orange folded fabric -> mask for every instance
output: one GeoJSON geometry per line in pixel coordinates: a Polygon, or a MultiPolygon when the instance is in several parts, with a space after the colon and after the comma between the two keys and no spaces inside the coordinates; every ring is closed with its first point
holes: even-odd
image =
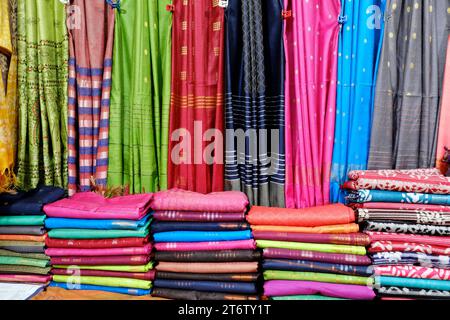
{"type": "Polygon", "coordinates": [[[257,225],[253,225],[252,228],[253,231],[259,231],[282,232],[300,233],[317,234],[342,234],[355,233],[359,232],[359,225],[352,223],[350,224],[345,224],[325,226],[315,227],[295,227],[289,226],[257,225]]]}
{"type": "Polygon", "coordinates": [[[257,272],[258,268],[258,262],[241,262],[225,263],[221,262],[217,263],[205,263],[165,262],[159,262],[156,268],[157,271],[172,272],[197,273],[239,273],[252,273],[257,272]]]}
{"type": "Polygon", "coordinates": [[[46,233],[45,235],[31,236],[33,235],[10,235],[0,234],[0,240],[9,241],[22,241],[41,242],[45,242],[46,237],[46,233]]]}
{"type": "Polygon", "coordinates": [[[332,225],[355,223],[355,214],[352,209],[342,204],[334,204],[330,205],[301,209],[295,209],[277,208],[253,206],[250,211],[247,217],[247,221],[252,225],[267,225],[309,227],[314,227],[332,225]]]}

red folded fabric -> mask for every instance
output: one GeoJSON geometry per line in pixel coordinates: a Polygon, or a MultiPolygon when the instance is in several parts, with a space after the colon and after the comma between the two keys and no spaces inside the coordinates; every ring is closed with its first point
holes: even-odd
{"type": "Polygon", "coordinates": [[[150,260],[150,256],[146,255],[139,255],[137,256],[125,256],[91,257],[51,257],[51,265],[142,265],[147,264],[150,260]]]}
{"type": "Polygon", "coordinates": [[[450,270],[446,269],[435,268],[431,268],[418,266],[374,266],[375,275],[386,276],[400,277],[422,279],[445,280],[450,280],[450,270]]]}
{"type": "Polygon", "coordinates": [[[443,247],[450,247],[450,237],[442,236],[433,236],[410,234],[401,234],[381,232],[367,232],[370,238],[371,242],[380,241],[404,242],[413,243],[417,243],[429,245],[433,245],[443,247]]]}
{"type": "Polygon", "coordinates": [[[345,224],[351,223],[355,221],[355,212],[350,208],[342,204],[335,204],[310,208],[304,209],[294,209],[278,208],[253,206],[250,211],[247,217],[248,222],[253,225],[267,225],[290,226],[313,227],[330,225],[345,224]]]}
{"type": "Polygon", "coordinates": [[[258,240],[272,240],[279,241],[302,242],[310,243],[333,244],[349,245],[366,246],[370,244],[370,240],[369,236],[363,233],[341,234],[308,234],[298,233],[282,232],[260,231],[255,231],[254,229],[253,234],[254,238],[258,240]]]}
{"type": "Polygon", "coordinates": [[[147,272],[143,273],[124,272],[110,271],[95,270],[73,269],[56,269],[51,269],[51,273],[55,275],[72,275],[85,276],[108,277],[129,278],[152,281],[155,278],[156,270],[151,270],[147,272]]]}
{"type": "Polygon", "coordinates": [[[52,276],[50,275],[30,275],[10,274],[0,274],[0,282],[15,282],[36,283],[46,283],[52,280],[52,276]]]}
{"type": "Polygon", "coordinates": [[[450,212],[450,206],[435,205],[427,204],[423,204],[401,203],[396,203],[374,202],[369,202],[365,203],[353,203],[349,205],[355,209],[382,209],[399,210],[422,211],[433,211],[446,212],[450,212]]]}
{"type": "Polygon", "coordinates": [[[369,253],[386,252],[414,252],[423,253],[431,255],[450,255],[450,247],[445,247],[432,245],[428,245],[419,243],[395,242],[391,241],[376,241],[371,244],[368,250],[369,253]]]}
{"type": "Polygon", "coordinates": [[[149,243],[149,237],[144,238],[125,238],[103,239],[92,239],[88,240],[70,239],[59,239],[47,238],[45,242],[47,247],[52,248],[73,248],[84,249],[107,248],[115,248],[132,247],[136,247],[143,246],[149,243]]]}

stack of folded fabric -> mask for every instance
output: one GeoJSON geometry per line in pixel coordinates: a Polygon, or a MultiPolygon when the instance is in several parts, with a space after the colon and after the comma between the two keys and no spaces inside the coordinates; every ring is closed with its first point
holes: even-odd
{"type": "Polygon", "coordinates": [[[410,170],[354,171],[349,174],[350,180],[344,185],[349,191],[350,206],[355,209],[362,224],[371,241],[369,250],[376,276],[376,285],[379,295],[383,298],[450,298],[450,178],[444,176],[436,169],[418,169],[410,170]]]}
{"type": "Polygon", "coordinates": [[[366,250],[365,246],[369,244],[369,236],[359,233],[359,227],[355,222],[355,215],[353,210],[341,204],[305,209],[290,209],[259,207],[252,207],[246,220],[250,223],[258,247],[263,249],[264,290],[264,295],[275,300],[314,300],[347,299],[370,300],[376,296],[371,287],[373,283],[371,261],[366,255],[366,250]]]}
{"type": "Polygon", "coordinates": [[[65,193],[64,189],[48,186],[41,186],[36,189],[26,192],[4,193],[0,195],[0,282],[15,282],[45,284],[51,280],[50,272],[50,264],[49,257],[44,254],[45,246],[46,232],[44,228],[45,215],[43,211],[44,205],[61,199],[65,193]]]}
{"type": "Polygon", "coordinates": [[[49,232],[46,241],[47,247],[46,254],[51,257],[53,280],[50,286],[60,287],[66,289],[91,290],[99,290],[132,295],[149,295],[154,276],[153,265],[151,260],[152,246],[149,235],[149,226],[151,222],[150,205],[152,195],[148,194],[124,196],[106,199],[96,193],[79,193],[70,198],[64,199],[44,207],[47,217],[45,224],[49,232]]]}
{"type": "Polygon", "coordinates": [[[171,299],[193,300],[258,299],[256,284],[258,276],[258,266],[259,254],[255,250],[255,245],[249,226],[245,221],[245,214],[248,203],[247,197],[242,192],[222,192],[205,195],[192,192],[178,190],[156,193],[152,205],[155,221],[151,226],[155,243],[156,278],[154,282],[153,296],[171,299]]]}

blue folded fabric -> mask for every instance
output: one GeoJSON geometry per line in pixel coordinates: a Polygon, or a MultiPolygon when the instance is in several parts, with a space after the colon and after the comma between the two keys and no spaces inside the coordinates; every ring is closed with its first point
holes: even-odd
{"type": "Polygon", "coordinates": [[[155,242],[193,242],[216,241],[222,241],[243,240],[252,239],[252,234],[250,230],[246,230],[242,231],[220,231],[216,232],[202,231],[183,231],[163,232],[154,234],[154,238],[155,242]]]}
{"type": "Polygon", "coordinates": [[[450,257],[442,255],[438,256],[430,255],[424,253],[414,252],[380,252],[370,255],[374,265],[415,265],[425,267],[432,267],[446,269],[450,269],[450,257]]]}
{"type": "Polygon", "coordinates": [[[450,291],[450,281],[446,280],[419,279],[411,278],[394,277],[384,276],[379,276],[375,278],[375,284],[384,287],[392,286],[393,287],[404,287],[409,288],[428,289],[437,290],[450,291]]]}
{"type": "Polygon", "coordinates": [[[255,294],[257,291],[255,283],[233,282],[204,281],[169,280],[156,279],[154,282],[154,287],[175,289],[190,290],[202,291],[211,292],[234,293],[240,293],[255,294]]]}
{"type": "Polygon", "coordinates": [[[68,290],[88,290],[103,291],[122,294],[140,296],[147,295],[151,295],[151,290],[138,289],[130,288],[112,287],[104,286],[90,285],[84,284],[70,285],[70,286],[66,283],[51,282],[48,287],[55,287],[62,288],[68,290]]]}
{"type": "Polygon", "coordinates": [[[401,203],[425,204],[446,205],[450,205],[450,195],[430,194],[417,193],[399,192],[395,191],[373,190],[359,190],[350,192],[347,198],[351,202],[363,203],[370,202],[378,202],[401,203]]]}
{"type": "Polygon", "coordinates": [[[231,231],[250,230],[250,225],[245,222],[172,222],[160,221],[156,221],[151,225],[152,233],[156,233],[172,231],[231,231]]]}
{"type": "Polygon", "coordinates": [[[108,230],[136,230],[140,228],[146,224],[150,219],[152,215],[147,215],[141,219],[136,221],[132,220],[123,220],[115,219],[117,220],[94,219],[78,219],[56,218],[50,218],[46,219],[45,224],[47,229],[97,229],[108,230]]]}
{"type": "Polygon", "coordinates": [[[360,266],[337,264],[330,263],[316,262],[301,260],[292,260],[270,259],[265,259],[262,264],[263,270],[285,270],[290,271],[313,272],[327,273],[348,275],[363,276],[369,276],[373,275],[373,266],[360,266]]]}

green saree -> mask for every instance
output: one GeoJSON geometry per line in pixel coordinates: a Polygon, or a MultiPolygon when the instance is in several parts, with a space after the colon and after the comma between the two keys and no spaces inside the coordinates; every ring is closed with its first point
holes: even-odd
{"type": "Polygon", "coordinates": [[[68,39],[67,35],[65,6],[60,1],[50,0],[18,0],[18,80],[19,102],[19,137],[17,166],[18,166],[17,182],[20,187],[26,189],[35,188],[39,183],[63,187],[67,186],[67,106],[68,58],[68,39]]]}
{"type": "Polygon", "coordinates": [[[170,4],[170,0],[121,0],[120,10],[116,12],[111,99],[108,180],[109,186],[129,185],[131,193],[152,192],[167,188],[167,171],[168,129],[170,98],[171,54],[171,27],[172,21],[171,12],[166,10],[166,5],[170,4]]]}

